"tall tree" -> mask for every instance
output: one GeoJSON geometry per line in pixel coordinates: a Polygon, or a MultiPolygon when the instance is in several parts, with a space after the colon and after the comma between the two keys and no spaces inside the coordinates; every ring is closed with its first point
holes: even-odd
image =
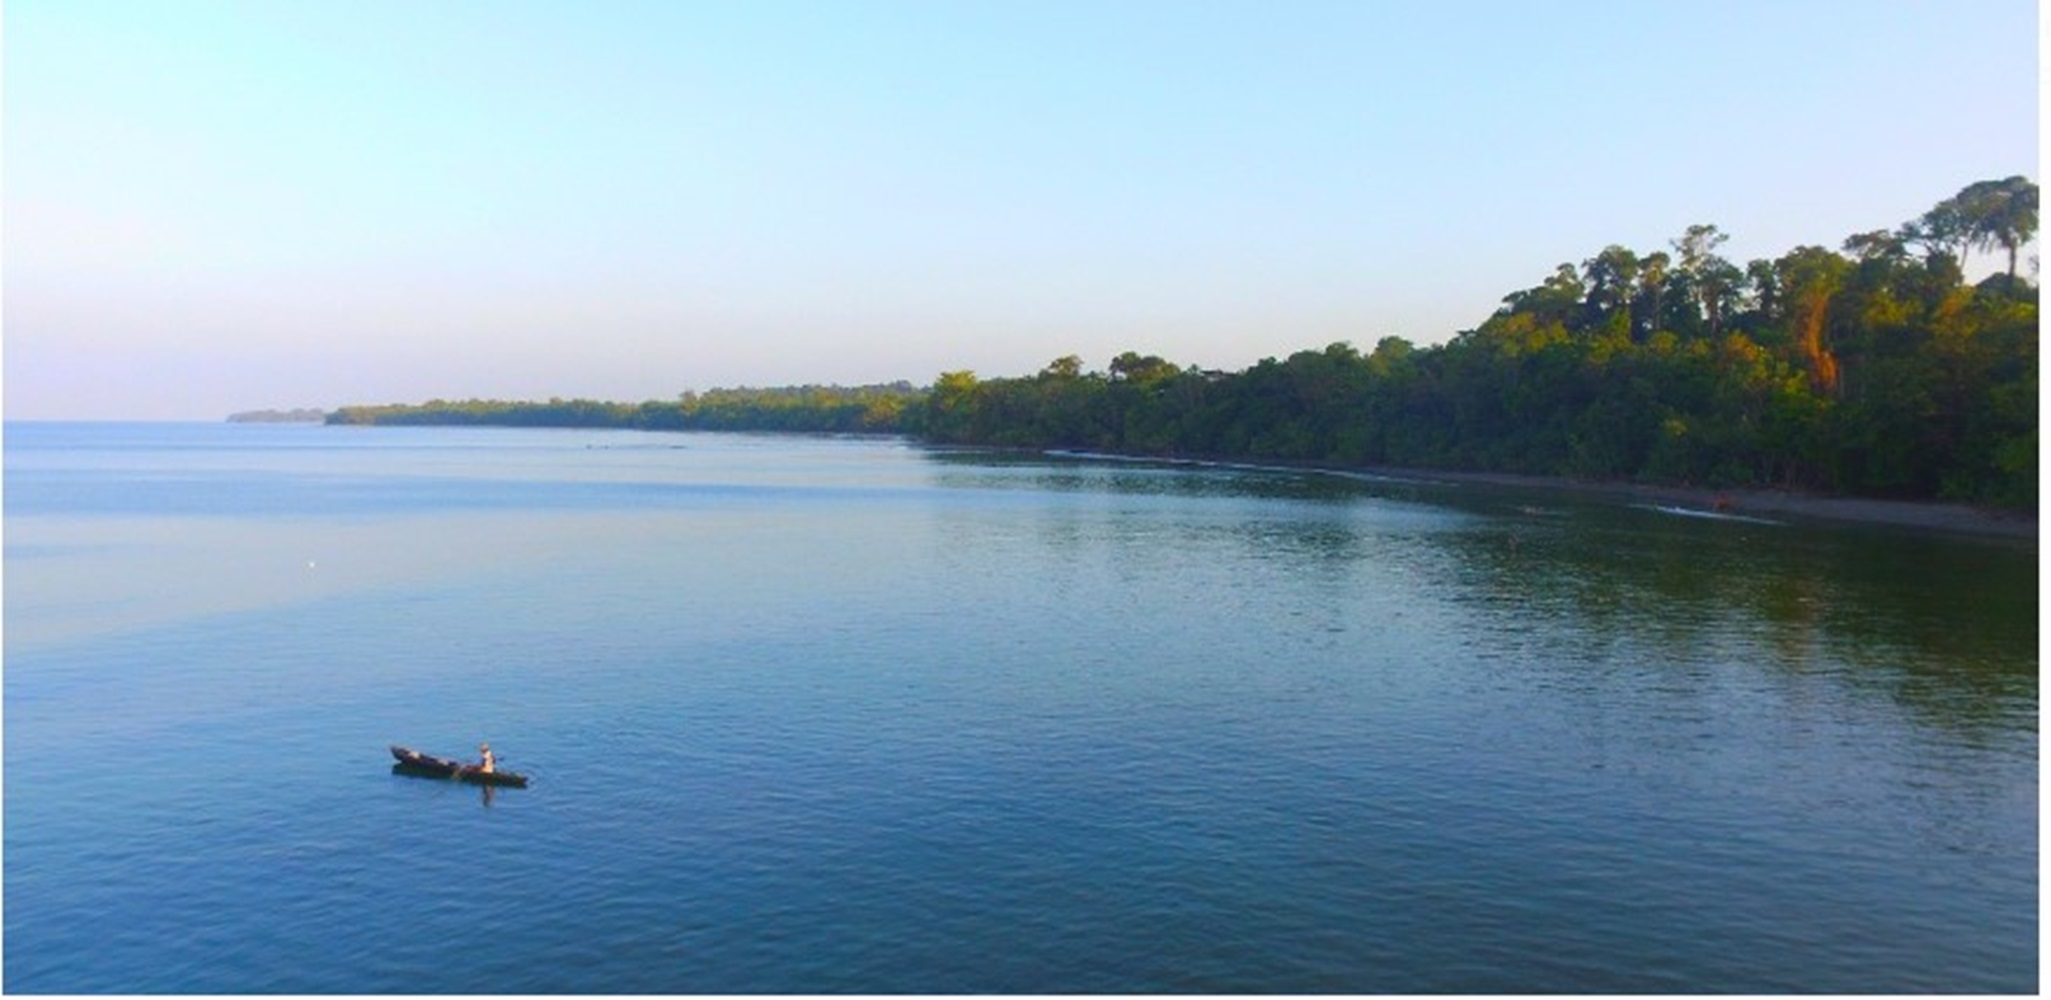
{"type": "Polygon", "coordinates": [[[1567,323],[1573,320],[1586,295],[1586,286],[1575,266],[1570,263],[1562,263],[1557,266],[1554,274],[1538,286],[1505,296],[1497,314],[1530,313],[1541,323],[1567,323]]]}
{"type": "Polygon", "coordinates": [[[1161,357],[1153,355],[1140,356],[1137,352],[1128,350],[1113,358],[1109,365],[1110,380],[1143,387],[1151,385],[1179,372],[1177,366],[1161,357]]]}
{"type": "Polygon", "coordinates": [[[1638,296],[1649,301],[1645,331],[1647,335],[1665,328],[1664,295],[1669,276],[1671,258],[1663,251],[1656,251],[1640,259],[1638,296]]]}
{"type": "Polygon", "coordinates": [[[1973,226],[1959,198],[1955,197],[1940,202],[1918,218],[1903,225],[1899,231],[1904,242],[1922,248],[1927,256],[1948,258],[1962,275],[1966,256],[1975,241],[1973,226]]]}
{"type": "Polygon", "coordinates": [[[1963,189],[1955,199],[1970,244],[1988,250],[2000,247],[2007,251],[2009,284],[2013,285],[2016,276],[2018,249],[2035,234],[2038,222],[2038,186],[2023,176],[2018,175],[2003,179],[1977,182],[1963,189]]]}
{"type": "Polygon", "coordinates": [[[1040,378],[1061,380],[1081,378],[1084,363],[1079,356],[1071,354],[1056,359],[1048,364],[1040,373],[1040,378]]]}
{"type": "Polygon", "coordinates": [[[1674,268],[1683,277],[1708,325],[1711,338],[1719,337],[1727,305],[1740,287],[1744,274],[1714,251],[1730,237],[1714,225],[1698,224],[1691,226],[1671,244],[1680,256],[1674,268]]]}
{"type": "Polygon", "coordinates": [[[1899,231],[1875,230],[1868,232],[1855,234],[1845,239],[1841,247],[1862,262],[1900,263],[1906,256],[1906,242],[1899,231]]]}
{"type": "Polygon", "coordinates": [[[1628,314],[1641,271],[1641,261],[1634,252],[1622,246],[1613,244],[1583,263],[1590,326],[1598,326],[1611,321],[1620,313],[1628,314]]]}

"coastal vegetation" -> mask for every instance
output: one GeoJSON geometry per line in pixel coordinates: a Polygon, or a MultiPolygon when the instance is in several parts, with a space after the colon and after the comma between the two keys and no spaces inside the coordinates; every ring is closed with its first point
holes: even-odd
{"type": "Polygon", "coordinates": [[[268,409],[240,412],[229,415],[228,422],[235,423],[323,423],[329,414],[320,408],[295,408],[293,409],[268,409]]]}
{"type": "Polygon", "coordinates": [[[908,434],[937,443],[1500,472],[1727,488],[1768,487],[1898,499],[1953,500],[2029,509],[2037,505],[2037,286],[2020,272],[2019,253],[2036,233],[2038,186],[2024,177],[1976,182],[1899,227],[1850,235],[1836,250],[1811,245],[1740,265],[1718,254],[1727,236],[1714,225],[1691,226],[1664,248],[1644,252],[1613,244],[1508,296],[1485,322],[1433,347],[1390,335],[1365,352],[1343,342],[1223,373],[1126,351],[1095,372],[1071,354],[1028,376],[985,379],[968,370],[942,373],[932,385],[727,389],[648,403],[474,401],[340,408],[329,423],[410,423],[908,434]],[[2006,268],[1974,284],[1965,280],[1966,257],[1974,250],[2002,252],[2006,268]]]}
{"type": "Polygon", "coordinates": [[[402,425],[480,425],[534,427],[610,427],[655,430],[764,431],[810,433],[908,433],[916,423],[906,413],[924,404],[927,393],[907,382],[858,387],[814,386],[715,389],[704,393],[684,392],[676,400],[627,403],[558,398],[543,402],[476,400],[343,407],[326,416],[329,424],[402,425]]]}

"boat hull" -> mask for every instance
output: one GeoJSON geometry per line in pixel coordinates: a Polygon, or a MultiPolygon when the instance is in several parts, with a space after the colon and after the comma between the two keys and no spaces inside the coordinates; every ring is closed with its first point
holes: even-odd
{"type": "Polygon", "coordinates": [[[521,774],[497,770],[486,772],[474,765],[421,753],[402,746],[393,745],[389,748],[396,761],[392,773],[420,777],[430,777],[476,784],[512,787],[526,787],[529,779],[521,774]]]}

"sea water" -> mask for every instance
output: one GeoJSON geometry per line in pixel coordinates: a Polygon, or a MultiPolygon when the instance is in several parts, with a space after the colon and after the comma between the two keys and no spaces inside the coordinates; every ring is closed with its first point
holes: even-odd
{"type": "Polygon", "coordinates": [[[1309,473],[934,450],[895,440],[549,430],[12,423],[5,428],[4,985],[9,992],[2032,992],[2038,987],[2036,546],[1816,523],[1719,522],[1572,496],[1309,473]],[[531,787],[495,790],[391,774],[388,744],[471,758],[484,739],[531,787]]]}

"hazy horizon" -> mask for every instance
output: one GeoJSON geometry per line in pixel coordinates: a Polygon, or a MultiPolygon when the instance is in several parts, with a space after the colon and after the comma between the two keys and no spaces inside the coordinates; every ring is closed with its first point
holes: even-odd
{"type": "Polygon", "coordinates": [[[2037,173],[2037,12],[2024,0],[1722,3],[941,3],[171,3],[14,0],[4,10],[4,408],[7,419],[219,419],[238,411],[471,398],[649,400],[713,387],[930,381],[946,369],[1021,376],[1072,353],[1097,370],[1124,349],[1228,371],[1343,339],[1366,350],[1385,335],[1433,345],[1482,322],[1504,297],[1613,243],[1650,253],[1698,222],[1720,226],[1737,263],[1902,223],[1975,180],[2037,173]]]}

